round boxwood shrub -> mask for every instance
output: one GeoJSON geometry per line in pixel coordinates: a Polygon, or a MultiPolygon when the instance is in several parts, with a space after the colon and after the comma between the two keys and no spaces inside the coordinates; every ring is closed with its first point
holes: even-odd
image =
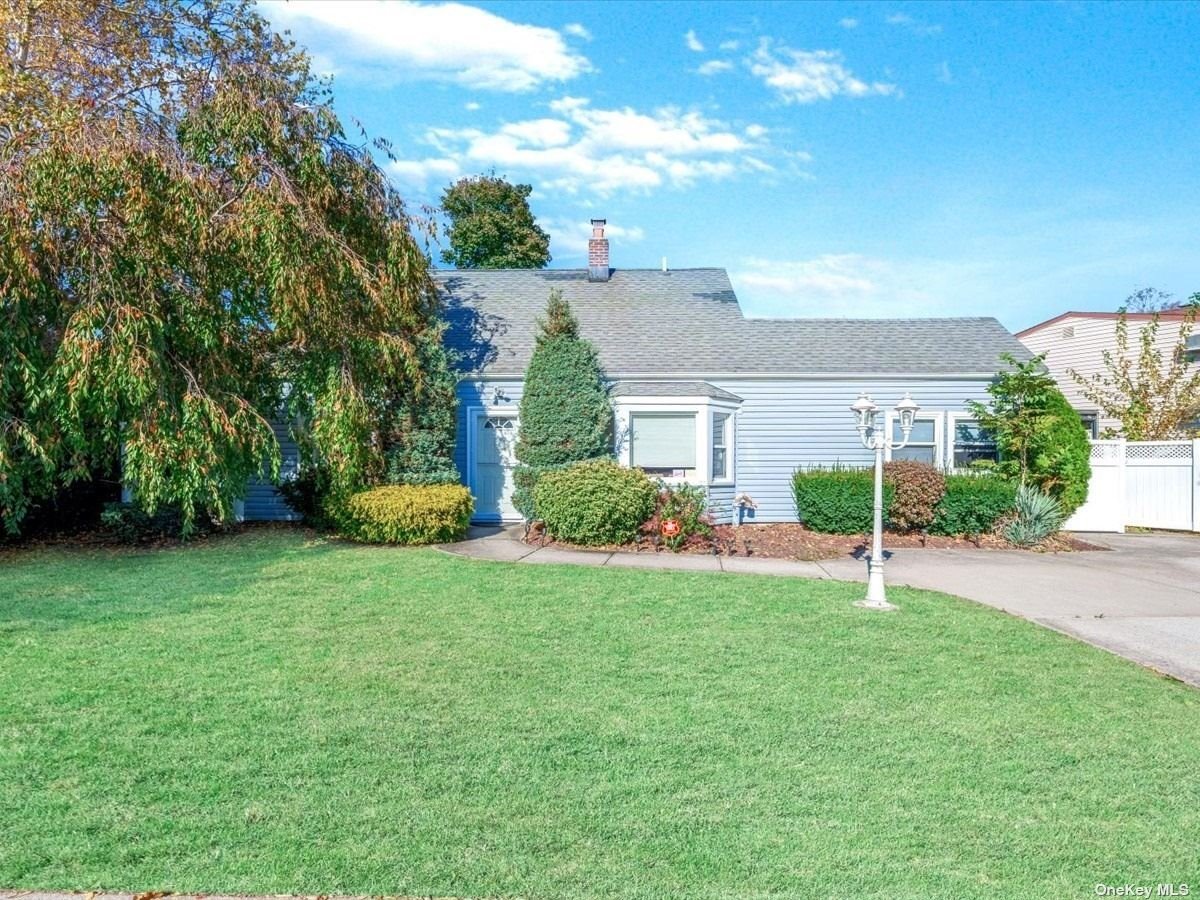
{"type": "Polygon", "coordinates": [[[464,536],[473,510],[473,500],[467,489],[460,485],[393,485],[374,488],[351,495],[342,506],[337,516],[339,531],[345,537],[369,543],[426,544],[459,540],[464,536]]]}
{"type": "Polygon", "coordinates": [[[897,460],[884,463],[884,478],[893,485],[894,491],[891,502],[887,509],[889,523],[898,530],[907,531],[927,529],[934,521],[936,508],[946,490],[944,475],[933,466],[914,460],[897,460]]]}
{"type": "Polygon", "coordinates": [[[609,459],[576,463],[566,468],[547,472],[537,481],[534,492],[536,510],[548,533],[558,540],[584,545],[624,544],[635,539],[640,527],[654,512],[658,492],[656,486],[641,470],[622,467],[609,459]]]}

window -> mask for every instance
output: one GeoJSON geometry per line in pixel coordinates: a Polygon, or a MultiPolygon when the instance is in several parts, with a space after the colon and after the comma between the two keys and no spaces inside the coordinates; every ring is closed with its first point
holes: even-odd
{"type": "Polygon", "coordinates": [[[1080,412],[1079,415],[1091,439],[1097,439],[1099,434],[1098,419],[1098,413],[1094,411],[1089,412],[1080,412]]]}
{"type": "Polygon", "coordinates": [[[977,460],[997,461],[998,457],[996,440],[974,420],[959,419],[954,422],[953,447],[953,468],[968,468],[977,460]]]}
{"type": "MultiPolygon", "coordinates": [[[[891,460],[914,460],[932,465],[937,465],[937,428],[934,418],[919,418],[915,420],[907,445],[901,449],[896,449],[891,452],[891,460]]],[[[902,433],[899,421],[895,419],[892,423],[892,439],[898,443],[902,440],[902,433]]]]}
{"type": "Polygon", "coordinates": [[[730,420],[730,415],[726,413],[714,413],[712,420],[712,466],[711,479],[715,481],[726,480],[730,479],[728,452],[728,424],[730,420]]]}
{"type": "Polygon", "coordinates": [[[630,465],[644,469],[648,474],[667,477],[687,477],[693,474],[696,467],[696,416],[695,412],[679,413],[633,413],[630,418],[630,465]]]}

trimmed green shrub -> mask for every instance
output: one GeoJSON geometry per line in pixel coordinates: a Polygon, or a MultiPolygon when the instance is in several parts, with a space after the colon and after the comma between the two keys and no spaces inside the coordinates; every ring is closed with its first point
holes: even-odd
{"type": "Polygon", "coordinates": [[[945,475],[945,492],[935,511],[935,517],[929,528],[930,533],[945,536],[974,535],[989,533],[995,529],[999,520],[1014,511],[1016,487],[1010,480],[992,474],[972,475],[945,475]]]}
{"type": "Polygon", "coordinates": [[[622,467],[610,459],[578,463],[555,471],[546,472],[538,479],[534,492],[537,515],[544,522],[547,532],[556,539],[583,545],[624,544],[635,539],[641,526],[654,512],[657,494],[657,487],[641,470],[622,467]]]}
{"type": "Polygon", "coordinates": [[[547,309],[526,374],[520,408],[520,432],[516,449],[517,460],[523,466],[538,468],[560,465],[611,455],[613,415],[603,375],[595,348],[579,335],[578,324],[560,291],[552,291],[547,309]]]}
{"type": "MultiPolygon", "coordinates": [[[[859,534],[873,529],[874,474],[872,469],[835,467],[830,469],[814,468],[795,472],[792,479],[793,492],[798,518],[811,530],[822,533],[845,534],[859,534]]],[[[893,484],[884,483],[884,510],[890,507],[895,489],[893,484]]]]}
{"type": "Polygon", "coordinates": [[[1062,505],[1057,499],[1044,493],[1031,485],[1022,485],[1016,493],[1016,517],[1003,530],[1004,537],[1013,544],[1025,547],[1037,545],[1059,530],[1066,517],[1063,513],[1062,505]]]}
{"type": "Polygon", "coordinates": [[[549,472],[556,471],[566,468],[575,463],[562,463],[562,464],[542,466],[529,466],[519,465],[513,469],[514,488],[512,501],[514,506],[524,519],[531,521],[538,519],[535,501],[535,488],[540,477],[549,472]]]}
{"type": "Polygon", "coordinates": [[[517,465],[513,470],[513,480],[514,488],[512,496],[512,502],[514,507],[526,521],[532,521],[536,519],[534,500],[534,489],[538,479],[545,470],[539,467],[517,465]]]}
{"type": "Polygon", "coordinates": [[[655,513],[642,525],[641,531],[648,536],[660,538],[664,546],[673,552],[678,552],[693,542],[702,543],[714,535],[712,519],[707,515],[707,494],[702,487],[687,484],[673,485],[660,482],[655,513]],[[672,536],[661,535],[662,523],[667,520],[676,520],[680,527],[679,534],[672,536]]]}
{"type": "Polygon", "coordinates": [[[337,512],[338,530],[345,537],[368,543],[425,544],[459,540],[464,536],[473,510],[473,500],[467,489],[460,485],[392,485],[374,488],[351,495],[337,512]]]}
{"type": "Polygon", "coordinates": [[[1031,460],[1028,480],[1059,501],[1065,518],[1086,502],[1091,472],[1089,435],[1080,417],[1060,391],[1055,391],[1048,398],[1043,411],[1043,427],[1031,444],[1031,460]]]}
{"type": "Polygon", "coordinates": [[[945,493],[946,487],[944,474],[931,465],[914,460],[899,460],[884,463],[884,477],[894,488],[893,497],[887,509],[888,520],[897,530],[908,531],[927,529],[933,522],[937,505],[945,493]]]}

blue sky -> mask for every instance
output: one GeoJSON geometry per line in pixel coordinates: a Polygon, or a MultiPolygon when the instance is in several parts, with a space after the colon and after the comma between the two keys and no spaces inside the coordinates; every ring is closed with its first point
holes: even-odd
{"type": "Polygon", "coordinates": [[[533,210],[552,238],[555,267],[582,266],[589,217],[609,219],[613,266],[727,267],[748,314],[790,316],[996,315],[1014,331],[1068,309],[1113,309],[1135,288],[1152,285],[1184,297],[1200,289],[1200,3],[481,3],[341,2],[260,2],[260,10],[310,50],[317,71],[333,73],[336,109],[395,145],[392,177],[412,204],[433,203],[452,177],[490,171],[534,185],[533,210]]]}

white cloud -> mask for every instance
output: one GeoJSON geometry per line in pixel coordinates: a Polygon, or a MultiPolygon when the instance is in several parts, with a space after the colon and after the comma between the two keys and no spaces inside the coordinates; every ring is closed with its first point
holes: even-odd
{"type": "Polygon", "coordinates": [[[464,109],[468,111],[476,111],[481,109],[481,104],[476,101],[469,101],[464,104],[464,109]]]}
{"type": "Polygon", "coordinates": [[[910,316],[962,315],[961,285],[984,275],[989,267],[973,263],[923,259],[899,261],[880,259],[853,253],[820,255],[811,259],[783,260],[754,257],[745,259],[730,275],[735,287],[744,298],[748,314],[762,316],[838,316],[892,318],[910,316]]]}
{"type": "Polygon", "coordinates": [[[734,67],[730,61],[714,59],[705,62],[698,67],[696,72],[701,75],[709,76],[729,71],[734,67]]]}
{"type": "Polygon", "coordinates": [[[806,295],[821,299],[833,299],[862,296],[876,289],[876,285],[864,271],[870,261],[855,254],[823,255],[811,260],[783,262],[760,258],[748,258],[739,274],[741,282],[768,292],[787,295],[806,295]]]}
{"type": "Polygon", "coordinates": [[[850,30],[857,28],[859,24],[859,20],[855,18],[848,17],[840,19],[839,24],[842,28],[850,30]]]}
{"type": "Polygon", "coordinates": [[[937,77],[940,82],[948,85],[954,83],[955,79],[947,61],[942,61],[937,68],[937,77]]]}
{"type": "Polygon", "coordinates": [[[668,106],[648,113],[629,108],[597,109],[584,98],[563,97],[548,104],[553,116],[507,123],[493,130],[429,128],[423,139],[438,155],[396,162],[390,167],[397,180],[424,189],[433,179],[445,179],[452,173],[493,169],[531,180],[539,190],[558,190],[568,194],[591,193],[606,196],[621,190],[646,191],[666,186],[683,187],[699,181],[725,179],[746,171],[771,172],[774,168],[756,154],[772,151],[765,139],[767,131],[762,125],[750,124],[739,133],[720,121],[668,106]]]}
{"type": "Polygon", "coordinates": [[[705,48],[704,44],[698,38],[694,30],[688,30],[684,36],[685,43],[688,49],[694,52],[704,52],[705,48]]]}
{"type": "MultiPolygon", "coordinates": [[[[545,220],[543,225],[551,236],[553,253],[556,258],[564,258],[581,257],[586,255],[588,241],[592,232],[588,216],[582,215],[577,219],[553,218],[545,220]]],[[[644,230],[639,226],[624,226],[610,221],[606,226],[605,233],[612,243],[615,259],[622,245],[640,242],[645,238],[644,230]]]]}
{"type": "Polygon", "coordinates": [[[559,119],[544,118],[507,124],[500,129],[504,136],[513,138],[529,146],[541,148],[562,146],[569,143],[571,131],[570,123],[559,119]]]}
{"type": "Polygon", "coordinates": [[[730,52],[736,51],[740,46],[740,42],[737,40],[727,40],[719,43],[719,48],[721,51],[730,52]]]}
{"type": "Polygon", "coordinates": [[[562,28],[563,33],[573,37],[576,37],[586,41],[591,41],[593,37],[589,29],[580,23],[569,23],[562,28]]]}
{"type": "Polygon", "coordinates": [[[886,17],[886,22],[890,25],[903,27],[919,36],[931,36],[941,33],[943,29],[940,24],[928,23],[916,19],[904,13],[895,13],[886,17]]]}
{"type": "Polygon", "coordinates": [[[846,68],[840,52],[827,50],[796,50],[780,45],[776,46],[768,38],[762,38],[757,49],[747,61],[751,73],[773,89],[785,103],[810,103],[839,96],[861,97],[871,95],[896,95],[900,92],[895,84],[863,81],[846,68]]]}
{"type": "Polygon", "coordinates": [[[322,53],[340,61],[340,71],[369,69],[377,76],[445,81],[471,88],[511,92],[529,90],[545,84],[566,81],[592,69],[587,59],[567,45],[561,33],[549,28],[518,23],[479,8],[456,3],[386,2],[378,0],[310,0],[300,3],[260,0],[258,7],[276,26],[300,31],[305,43],[317,45],[322,53]]]}
{"type": "Polygon", "coordinates": [[[449,183],[463,177],[464,173],[458,162],[452,159],[436,158],[427,158],[422,160],[394,160],[389,165],[389,170],[396,179],[406,184],[424,189],[430,186],[430,182],[449,183]]]}

